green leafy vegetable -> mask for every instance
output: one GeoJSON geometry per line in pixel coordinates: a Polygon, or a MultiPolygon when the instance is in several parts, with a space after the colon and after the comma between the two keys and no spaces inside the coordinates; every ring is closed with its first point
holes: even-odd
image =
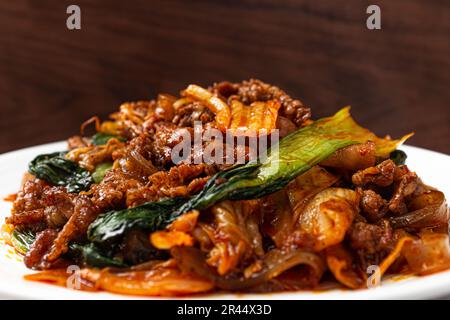
{"type": "Polygon", "coordinates": [[[111,169],[113,165],[113,163],[111,162],[106,162],[108,163],[104,163],[97,165],[93,173],[92,174],[93,179],[95,183],[100,183],[103,179],[107,171],[111,169]]]}
{"type": "Polygon", "coordinates": [[[99,216],[90,226],[88,232],[88,238],[92,241],[100,243],[105,241],[122,235],[128,230],[135,228],[155,230],[167,225],[171,217],[172,212],[187,200],[183,198],[174,198],[172,199],[168,199],[157,202],[151,202],[135,207],[127,209],[109,212],[99,216]]]}
{"type": "Polygon", "coordinates": [[[22,254],[26,254],[29,250],[30,246],[32,245],[35,240],[36,237],[35,233],[28,229],[20,228],[15,228],[12,233],[11,236],[11,240],[12,244],[17,251],[22,254]]]}
{"type": "Polygon", "coordinates": [[[270,149],[268,158],[263,163],[251,163],[218,173],[210,179],[201,192],[189,200],[171,199],[149,203],[129,209],[109,212],[99,216],[91,225],[88,231],[88,238],[92,241],[100,243],[113,238],[121,236],[127,231],[133,228],[143,228],[151,231],[162,229],[182,214],[194,209],[204,209],[222,200],[229,199],[234,200],[258,198],[279,190],[297,176],[305,172],[328,157],[339,149],[353,144],[362,143],[371,140],[375,142],[378,156],[386,156],[410,136],[408,135],[399,140],[393,140],[378,138],[372,132],[359,126],[351,117],[348,108],[344,108],[333,116],[319,120],[308,126],[294,132],[282,139],[277,148],[270,149]]]}
{"type": "Polygon", "coordinates": [[[82,259],[88,266],[100,268],[109,266],[110,267],[126,267],[127,265],[122,260],[115,258],[110,258],[108,254],[103,253],[101,249],[94,244],[90,243],[85,245],[75,244],[70,245],[71,253],[78,253],[82,259]]]}
{"type": "Polygon", "coordinates": [[[393,160],[396,165],[401,165],[405,164],[407,158],[407,154],[404,151],[400,150],[394,150],[390,155],[390,159],[393,160]]]}
{"type": "Polygon", "coordinates": [[[82,168],[76,163],[69,160],[64,157],[65,153],[63,152],[57,152],[55,153],[39,155],[29,164],[29,172],[37,177],[46,181],[54,185],[65,186],[68,192],[78,192],[89,189],[89,187],[94,181],[90,173],[86,170],[82,168]]]}
{"type": "Polygon", "coordinates": [[[92,144],[96,146],[105,145],[107,144],[110,139],[115,138],[122,142],[126,141],[126,139],[122,137],[110,134],[103,133],[99,132],[98,132],[92,136],[92,144]]]}

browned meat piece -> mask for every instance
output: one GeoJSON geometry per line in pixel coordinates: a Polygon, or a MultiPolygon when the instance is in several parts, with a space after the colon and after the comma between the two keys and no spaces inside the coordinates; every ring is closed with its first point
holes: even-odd
{"type": "MultiPolygon", "coordinates": [[[[208,163],[208,168],[210,169],[221,171],[225,170],[238,163],[243,164],[248,162],[250,158],[251,150],[250,146],[234,143],[227,144],[227,142],[216,140],[214,141],[205,141],[202,146],[202,148],[198,148],[192,147],[190,153],[190,157],[187,158],[187,162],[192,163],[196,163],[201,162],[208,163]],[[216,157],[215,150],[222,150],[216,161],[216,157]],[[209,151],[205,153],[206,149],[209,151]]],[[[253,154],[257,155],[256,150],[253,154]]]]}
{"type": "Polygon", "coordinates": [[[160,171],[149,177],[149,183],[146,185],[141,187],[128,190],[127,195],[127,206],[131,207],[150,201],[154,201],[166,197],[188,196],[192,192],[198,189],[198,184],[206,183],[207,178],[204,181],[195,179],[205,174],[208,166],[204,164],[194,165],[182,164],[175,167],[173,167],[168,171],[160,171]]]}
{"type": "Polygon", "coordinates": [[[73,206],[72,202],[75,197],[75,194],[69,194],[64,187],[51,187],[41,180],[37,179],[33,179],[25,182],[21,191],[18,195],[13,205],[13,213],[7,222],[14,225],[21,225],[25,224],[29,225],[41,222],[45,225],[56,228],[62,226],[72,214],[73,210],[73,206]]]}
{"type": "MultiPolygon", "coordinates": [[[[192,179],[199,176],[205,172],[207,166],[204,164],[194,165],[182,164],[178,166],[171,168],[167,174],[168,179],[170,180],[172,184],[176,185],[177,184],[183,184],[192,179]]],[[[158,179],[158,175],[156,174],[149,179],[155,183],[156,183],[158,179]]],[[[166,175],[166,172],[160,172],[160,174],[166,175]]]]}
{"type": "Polygon", "coordinates": [[[38,223],[44,220],[45,217],[44,208],[39,208],[41,209],[36,209],[28,211],[24,211],[16,212],[10,217],[6,217],[6,223],[11,224],[15,226],[22,225],[26,225],[31,224],[38,223]]]}
{"type": "Polygon", "coordinates": [[[64,187],[52,187],[44,191],[43,198],[43,203],[45,207],[44,211],[47,224],[50,228],[58,228],[63,226],[71,216],[73,214],[74,206],[73,201],[75,198],[75,194],[68,193],[64,187]]]}
{"type": "Polygon", "coordinates": [[[275,100],[281,103],[281,107],[279,115],[286,117],[298,126],[304,125],[311,115],[310,109],[304,106],[300,100],[293,99],[278,87],[268,84],[256,79],[252,79],[239,83],[231,84],[227,82],[216,84],[213,86],[212,90],[217,92],[226,98],[230,98],[237,99],[248,105],[256,101],[264,101],[275,100]]]}
{"type": "Polygon", "coordinates": [[[232,83],[228,81],[221,81],[223,82],[215,83],[212,87],[208,88],[208,89],[214,93],[224,98],[224,100],[228,99],[230,96],[235,95],[238,93],[239,85],[238,83],[232,83]]]}
{"type": "Polygon", "coordinates": [[[359,171],[355,173],[352,177],[352,181],[356,186],[377,185],[375,186],[385,187],[393,184],[396,167],[395,163],[391,160],[385,160],[376,166],[367,168],[359,171]]]}
{"type": "Polygon", "coordinates": [[[396,181],[394,194],[389,202],[389,210],[394,213],[401,214],[408,212],[407,206],[404,201],[406,197],[414,193],[417,187],[419,182],[419,178],[417,176],[415,172],[408,172],[402,176],[399,181],[396,181]]]}
{"type": "Polygon", "coordinates": [[[91,188],[92,194],[92,202],[103,211],[115,208],[123,208],[125,205],[127,191],[138,188],[142,186],[140,182],[134,179],[127,174],[119,170],[111,170],[106,173],[104,178],[100,184],[95,185],[91,188]]]}
{"type": "Polygon", "coordinates": [[[93,222],[100,212],[99,208],[86,196],[80,195],[74,201],[75,206],[73,215],[70,218],[56,238],[50,250],[43,258],[44,264],[47,268],[58,259],[58,258],[68,250],[68,244],[73,240],[84,237],[90,224],[93,222]]]}
{"type": "Polygon", "coordinates": [[[279,116],[277,117],[276,128],[279,129],[279,137],[280,139],[297,130],[297,126],[290,120],[288,118],[281,116],[279,116]]]}
{"type": "Polygon", "coordinates": [[[361,190],[362,194],[360,205],[362,209],[362,213],[369,221],[374,222],[380,219],[386,214],[388,210],[387,201],[382,198],[379,194],[372,190],[361,190]]]}
{"type": "Polygon", "coordinates": [[[172,121],[175,124],[180,127],[194,127],[194,122],[199,121],[205,124],[211,122],[215,119],[214,113],[201,103],[196,101],[194,101],[181,106],[176,110],[175,115],[172,121]]]}
{"type": "Polygon", "coordinates": [[[42,258],[47,251],[51,246],[59,233],[55,230],[51,229],[47,229],[39,233],[38,232],[35,242],[31,245],[30,249],[24,257],[24,261],[25,265],[29,268],[33,268],[37,269],[41,268],[40,263],[41,265],[42,258]]]}
{"type": "Polygon", "coordinates": [[[368,265],[378,265],[395,244],[394,235],[391,227],[387,220],[383,220],[376,224],[371,224],[361,221],[355,222],[348,231],[347,235],[351,248],[355,250],[358,254],[362,268],[365,271],[368,265]]]}
{"type": "Polygon", "coordinates": [[[373,254],[379,251],[389,248],[392,243],[392,229],[386,219],[379,224],[371,224],[361,221],[355,222],[351,227],[348,232],[348,238],[349,238],[351,247],[358,250],[363,250],[369,254],[373,254]]]}
{"type": "Polygon", "coordinates": [[[183,130],[187,130],[182,128],[178,128],[175,124],[168,122],[159,122],[155,124],[155,132],[154,136],[155,140],[153,144],[152,159],[153,163],[154,163],[161,168],[163,168],[171,164],[172,161],[171,156],[172,148],[183,141],[183,130]]]}
{"type": "Polygon", "coordinates": [[[16,199],[13,204],[13,215],[17,212],[32,211],[30,210],[39,209],[43,207],[41,200],[44,190],[49,187],[43,180],[37,179],[32,179],[26,181],[23,185],[21,190],[17,195],[16,199]]]}
{"type": "Polygon", "coordinates": [[[405,200],[416,191],[421,181],[414,172],[410,172],[406,166],[397,166],[390,160],[386,160],[374,167],[370,167],[366,169],[356,172],[352,177],[352,181],[359,189],[362,195],[361,204],[365,217],[371,221],[376,221],[385,215],[387,211],[397,214],[405,214],[408,210],[405,200]],[[387,187],[393,185],[389,190],[394,190],[388,202],[387,202],[371,188],[379,189],[379,187],[387,187]],[[362,187],[370,189],[362,191],[362,187]]]}
{"type": "Polygon", "coordinates": [[[51,228],[58,228],[63,226],[73,213],[74,208],[73,201],[77,194],[68,193],[64,187],[49,186],[40,180],[35,179],[27,181],[24,185],[23,189],[19,194],[15,202],[12,216],[6,220],[7,222],[14,225],[20,225],[25,224],[29,225],[41,222],[45,225],[51,228]]]}
{"type": "Polygon", "coordinates": [[[156,103],[151,102],[150,111],[145,116],[145,120],[142,124],[142,132],[153,132],[155,123],[162,121],[168,121],[168,122],[172,121],[175,115],[175,109],[173,105],[177,98],[168,94],[159,94],[157,98],[156,103]]]}
{"type": "MultiPolygon", "coordinates": [[[[142,134],[129,141],[128,145],[127,143],[126,151],[129,152],[130,150],[134,150],[141,155],[146,159],[149,159],[151,155],[152,151],[152,142],[148,135],[144,134],[142,134]]],[[[116,154],[113,154],[114,158],[117,158],[116,154]]]]}

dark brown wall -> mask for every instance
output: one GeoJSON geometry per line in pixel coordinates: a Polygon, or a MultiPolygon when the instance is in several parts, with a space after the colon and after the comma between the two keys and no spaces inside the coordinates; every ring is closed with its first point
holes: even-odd
{"type": "Polygon", "coordinates": [[[79,124],[93,114],[106,116],[123,101],[153,97],[159,91],[175,93],[189,83],[207,84],[225,79],[236,81],[254,76],[278,85],[311,106],[315,117],[327,116],[346,104],[350,104],[357,119],[377,133],[397,136],[414,130],[418,133],[409,143],[450,153],[450,4],[449,0],[433,1],[411,0],[362,1],[358,0],[302,1],[255,0],[237,1],[212,0],[196,1],[161,1],[15,0],[0,2],[0,152],[61,139],[78,132],[79,124]],[[382,10],[382,31],[370,31],[365,28],[366,8],[369,3],[379,4],[382,10]],[[74,2],[82,8],[82,31],[66,30],[66,7],[74,2]]]}

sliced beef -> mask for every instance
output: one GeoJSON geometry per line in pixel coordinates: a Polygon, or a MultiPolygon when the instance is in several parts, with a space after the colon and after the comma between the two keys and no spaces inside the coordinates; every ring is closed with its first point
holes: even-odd
{"type": "Polygon", "coordinates": [[[383,187],[389,186],[393,183],[396,167],[395,163],[391,160],[385,160],[376,166],[367,168],[359,171],[355,173],[352,177],[352,181],[354,185],[362,187],[369,185],[373,185],[383,187]]]}
{"type": "Polygon", "coordinates": [[[104,178],[100,184],[95,185],[91,188],[92,194],[91,201],[99,208],[103,211],[115,208],[125,208],[127,190],[135,189],[144,185],[127,174],[119,170],[111,170],[106,173],[104,178]]]}
{"type": "Polygon", "coordinates": [[[44,211],[47,224],[50,228],[59,228],[63,226],[71,216],[73,214],[74,208],[73,200],[75,199],[76,195],[72,193],[68,193],[64,187],[52,187],[44,191],[43,198],[43,204],[45,207],[44,211]]]}
{"type": "Polygon", "coordinates": [[[48,253],[43,257],[44,265],[47,267],[51,266],[61,255],[67,252],[69,243],[74,240],[84,238],[88,229],[89,225],[93,222],[100,212],[99,208],[86,196],[80,195],[74,200],[74,212],[73,214],[54,240],[53,244],[48,253]]]}
{"type": "Polygon", "coordinates": [[[199,121],[203,124],[209,123],[213,121],[215,117],[214,113],[207,108],[206,106],[199,102],[195,101],[181,106],[175,111],[175,115],[172,121],[174,124],[180,127],[194,127],[195,122],[199,121]]]}
{"type": "Polygon", "coordinates": [[[397,214],[403,214],[408,212],[407,206],[404,199],[413,194],[417,187],[420,181],[415,172],[407,172],[398,179],[395,183],[395,189],[394,193],[389,202],[389,210],[397,214]]]}
{"type": "Polygon", "coordinates": [[[374,191],[369,189],[370,190],[361,190],[362,195],[361,197],[360,204],[362,211],[362,215],[370,221],[373,222],[377,221],[383,217],[387,213],[388,209],[387,201],[374,191]]]}
{"type": "Polygon", "coordinates": [[[362,221],[355,222],[347,232],[347,237],[351,248],[357,251],[360,260],[360,264],[364,271],[370,265],[378,265],[392,248],[394,243],[395,243],[393,231],[387,220],[382,220],[377,224],[372,224],[362,221]]]}
{"type": "Polygon", "coordinates": [[[48,188],[48,184],[44,181],[39,179],[30,179],[23,184],[22,188],[17,195],[16,199],[13,204],[13,215],[16,213],[34,210],[35,209],[39,209],[43,207],[42,201],[42,197],[44,190],[48,188]]]}
{"type": "Polygon", "coordinates": [[[11,216],[6,218],[6,223],[11,224],[15,226],[24,225],[31,225],[42,222],[45,218],[45,215],[44,208],[38,208],[40,209],[36,209],[27,211],[22,211],[16,212],[11,216]]]}
{"type": "Polygon", "coordinates": [[[76,196],[75,194],[68,193],[64,187],[50,186],[43,181],[38,179],[34,179],[26,181],[18,195],[13,205],[13,211],[11,217],[7,218],[7,223],[15,225],[30,225],[42,222],[47,226],[53,228],[61,227],[69,219],[73,212],[73,201],[76,196]]]}
{"type": "Polygon", "coordinates": [[[385,215],[388,211],[395,214],[403,214],[408,212],[407,203],[409,196],[415,193],[421,184],[420,180],[414,172],[409,171],[407,167],[403,165],[397,167],[392,160],[385,160],[376,166],[367,168],[356,172],[352,177],[352,181],[362,195],[361,204],[365,217],[371,221],[376,221],[385,215]],[[384,198],[378,192],[382,191],[384,198]],[[389,201],[384,199],[390,199],[389,201]]]}
{"type": "MultiPolygon", "coordinates": [[[[152,161],[161,169],[173,165],[172,158],[172,149],[177,145],[183,142],[183,135],[185,135],[187,129],[177,127],[176,125],[170,122],[159,122],[155,124],[155,130],[154,141],[152,147],[152,161]]],[[[190,131],[187,132],[192,135],[190,131]]]]}
{"type": "Polygon", "coordinates": [[[186,197],[196,191],[205,184],[209,176],[205,176],[208,166],[204,164],[194,165],[182,164],[171,168],[169,171],[160,171],[149,177],[149,184],[137,188],[129,189],[127,193],[126,206],[131,207],[150,201],[154,201],[168,197],[172,198],[181,196],[186,197]]]}
{"type": "Polygon", "coordinates": [[[52,245],[58,234],[57,230],[51,229],[47,229],[37,234],[35,242],[30,246],[30,250],[27,253],[24,258],[24,263],[28,268],[39,269],[42,267],[41,264],[43,256],[45,255],[47,251],[52,245]]]}
{"type": "Polygon", "coordinates": [[[384,221],[378,225],[374,224],[371,224],[361,221],[354,223],[351,227],[348,232],[348,237],[350,241],[351,247],[358,250],[363,250],[370,254],[376,253],[378,251],[388,248],[392,240],[392,230],[389,225],[386,221],[384,221]]]}

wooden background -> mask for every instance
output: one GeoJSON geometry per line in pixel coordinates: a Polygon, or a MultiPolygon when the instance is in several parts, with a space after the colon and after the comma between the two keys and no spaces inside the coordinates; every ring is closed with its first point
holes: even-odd
{"type": "Polygon", "coordinates": [[[207,84],[225,79],[234,81],[256,77],[280,86],[293,96],[301,99],[312,108],[314,117],[329,115],[344,105],[352,105],[354,115],[359,121],[379,134],[398,136],[416,130],[416,136],[408,143],[450,153],[450,1],[397,0],[375,1],[348,0],[308,1],[249,0],[241,1],[210,0],[196,1],[176,0],[142,1],[34,0],[0,1],[0,152],[62,139],[78,132],[80,122],[96,114],[104,117],[124,101],[151,98],[158,92],[176,93],[190,83],[207,84]],[[382,12],[382,31],[372,31],[365,29],[366,7],[372,3],[380,5],[382,12]],[[69,31],[66,27],[66,6],[77,3],[82,9],[82,31],[69,31]]]}

